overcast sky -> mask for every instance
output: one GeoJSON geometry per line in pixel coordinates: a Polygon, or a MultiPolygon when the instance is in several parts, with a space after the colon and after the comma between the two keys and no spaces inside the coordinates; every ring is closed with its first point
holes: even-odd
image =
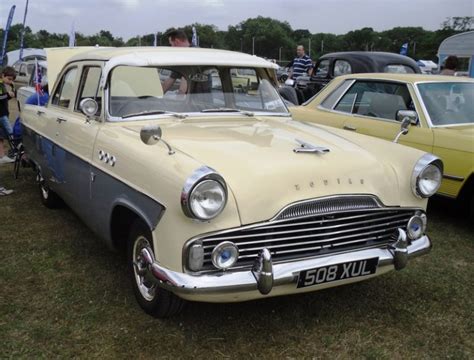
{"type": "MultiPolygon", "coordinates": [[[[235,25],[244,20],[251,17],[263,16],[289,22],[293,29],[309,29],[312,33],[325,32],[340,34],[364,27],[371,27],[378,31],[389,29],[398,26],[420,26],[429,30],[437,30],[446,17],[463,16],[474,16],[474,0],[247,0],[30,0],[27,23],[34,31],[45,29],[50,32],[69,33],[73,22],[76,30],[87,35],[95,33],[102,29],[111,31],[114,35],[122,37],[126,40],[139,34],[146,34],[165,30],[170,27],[177,27],[197,22],[216,25],[219,29],[226,30],[228,25],[235,25]]],[[[5,27],[10,7],[15,4],[16,10],[13,23],[22,22],[26,0],[0,0],[0,27],[5,27]]]]}

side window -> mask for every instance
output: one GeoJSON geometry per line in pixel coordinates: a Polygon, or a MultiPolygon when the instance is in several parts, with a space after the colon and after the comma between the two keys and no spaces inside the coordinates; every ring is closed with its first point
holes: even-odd
{"type": "Polygon", "coordinates": [[[353,72],[352,71],[350,63],[344,60],[336,60],[334,66],[334,77],[335,77],[347,74],[351,74],[353,72]]]}
{"type": "Polygon", "coordinates": [[[353,80],[346,80],[340,84],[334,91],[321,102],[321,106],[324,108],[329,109],[333,109],[336,102],[340,99],[343,94],[353,82],[353,80]]]}
{"type": "Polygon", "coordinates": [[[53,96],[52,104],[61,107],[68,108],[70,104],[73,100],[74,92],[74,83],[76,78],[77,72],[77,68],[71,68],[64,74],[53,96]]]}
{"type": "Polygon", "coordinates": [[[20,67],[19,74],[21,76],[25,76],[26,74],[26,64],[22,64],[20,67]]]}
{"type": "Polygon", "coordinates": [[[329,59],[325,59],[325,60],[320,61],[317,65],[314,75],[314,76],[324,78],[326,78],[329,72],[329,59]]]}
{"type": "Polygon", "coordinates": [[[31,74],[33,73],[35,68],[35,64],[30,64],[28,65],[27,66],[27,74],[31,74]]]}
{"type": "Polygon", "coordinates": [[[97,66],[88,66],[83,68],[79,89],[79,95],[76,103],[75,110],[80,111],[79,107],[80,103],[83,99],[90,98],[95,99],[99,106],[97,114],[100,114],[101,104],[101,99],[99,91],[99,85],[101,73],[101,68],[97,66]]]}
{"type": "Polygon", "coordinates": [[[355,83],[343,97],[336,107],[335,110],[366,116],[392,120],[396,120],[396,114],[398,110],[402,110],[413,109],[413,103],[406,84],[383,82],[360,81],[355,83]]]}

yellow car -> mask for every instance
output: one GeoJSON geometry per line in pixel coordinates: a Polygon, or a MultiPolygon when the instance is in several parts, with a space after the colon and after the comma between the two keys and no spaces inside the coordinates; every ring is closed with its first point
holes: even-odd
{"type": "Polygon", "coordinates": [[[400,143],[432,153],[440,157],[445,165],[442,185],[437,194],[457,199],[470,206],[471,217],[474,214],[474,79],[448,76],[436,76],[413,74],[359,74],[338,77],[313,98],[301,106],[290,109],[295,120],[322,124],[393,141],[400,131],[401,122],[408,117],[411,121],[411,125],[406,135],[400,137],[400,143]]]}

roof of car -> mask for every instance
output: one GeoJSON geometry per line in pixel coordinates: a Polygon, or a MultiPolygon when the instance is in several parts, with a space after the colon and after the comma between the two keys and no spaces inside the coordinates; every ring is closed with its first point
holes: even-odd
{"type": "Polygon", "coordinates": [[[445,76],[441,75],[434,75],[412,74],[385,73],[361,73],[359,74],[351,74],[338,77],[337,79],[366,79],[389,80],[395,80],[412,83],[419,82],[439,81],[448,82],[474,82],[474,79],[466,77],[445,76]]]}
{"type": "Polygon", "coordinates": [[[71,57],[70,61],[95,60],[109,61],[120,57],[133,55],[138,58],[144,59],[148,59],[154,63],[159,63],[169,65],[198,65],[202,64],[211,65],[237,65],[257,67],[277,68],[276,64],[274,64],[262,58],[244,53],[222,50],[204,48],[164,47],[121,47],[119,48],[97,48],[71,57]]]}
{"type": "Polygon", "coordinates": [[[376,58],[383,59],[387,58],[394,59],[392,58],[403,59],[407,59],[414,60],[409,57],[402,55],[394,53],[387,52],[359,51],[350,51],[346,52],[338,52],[328,53],[321,56],[321,58],[334,57],[348,57],[355,56],[359,57],[376,58]]]}

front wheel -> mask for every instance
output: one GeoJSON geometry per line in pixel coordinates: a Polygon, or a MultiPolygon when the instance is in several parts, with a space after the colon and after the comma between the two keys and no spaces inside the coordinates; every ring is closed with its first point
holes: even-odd
{"type": "Polygon", "coordinates": [[[142,248],[148,248],[153,251],[152,237],[149,228],[141,221],[137,219],[132,226],[128,242],[127,251],[127,262],[128,270],[135,296],[141,308],[148,314],[158,318],[164,318],[172,316],[180,312],[186,302],[174,294],[158,286],[152,274],[146,266],[141,254],[142,248]]]}

